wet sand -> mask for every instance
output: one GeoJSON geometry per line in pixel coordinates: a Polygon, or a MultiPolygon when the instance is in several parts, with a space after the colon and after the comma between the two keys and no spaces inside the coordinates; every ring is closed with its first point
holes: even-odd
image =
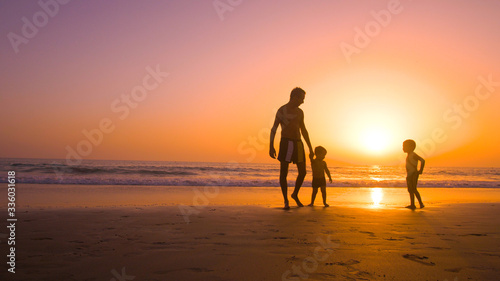
{"type": "MultiPolygon", "coordinates": [[[[485,189],[465,190],[420,188],[427,207],[413,211],[402,207],[409,202],[404,189],[329,189],[329,207],[294,207],[286,211],[281,209],[281,195],[278,190],[265,188],[259,189],[244,188],[227,191],[222,186],[217,194],[201,187],[164,190],[153,187],[143,187],[141,193],[127,187],[95,188],[89,192],[81,188],[19,185],[16,233],[16,274],[8,273],[6,264],[0,275],[0,280],[493,280],[500,276],[500,197],[497,190],[485,189]],[[454,198],[461,198],[461,203],[449,203],[454,198]]],[[[6,234],[6,229],[0,235],[1,254],[7,254],[6,234]]],[[[303,187],[300,197],[305,204],[308,200],[310,189],[303,187]]]]}

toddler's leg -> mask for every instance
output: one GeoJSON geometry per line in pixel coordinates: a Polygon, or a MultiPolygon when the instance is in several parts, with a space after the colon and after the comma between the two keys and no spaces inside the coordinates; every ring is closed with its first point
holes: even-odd
{"type": "Polygon", "coordinates": [[[415,192],[416,190],[414,184],[415,186],[415,182],[413,176],[409,176],[405,179],[407,180],[407,184],[408,190],[410,197],[410,205],[406,207],[414,209],[415,207],[415,201],[414,203],[415,197],[415,192]]]}
{"type": "Polygon", "coordinates": [[[415,178],[414,179],[414,193],[419,203],[421,209],[422,208],[424,207],[424,205],[421,198],[420,194],[417,189],[418,180],[419,176],[419,174],[416,174],[415,178]]]}
{"type": "Polygon", "coordinates": [[[420,194],[417,190],[415,193],[415,197],[416,196],[420,206],[421,209],[422,207],[423,209],[424,205],[421,198],[420,194]]]}
{"type": "Polygon", "coordinates": [[[318,187],[313,187],[312,193],[311,202],[309,205],[309,206],[313,206],[318,190],[318,187]]]}
{"type": "Polygon", "coordinates": [[[329,206],[326,201],[326,186],[322,186],[321,189],[323,201],[324,206],[327,207],[329,206]]]}

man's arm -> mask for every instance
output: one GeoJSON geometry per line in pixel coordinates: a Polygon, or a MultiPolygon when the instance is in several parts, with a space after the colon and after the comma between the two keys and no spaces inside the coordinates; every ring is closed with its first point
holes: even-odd
{"type": "Polygon", "coordinates": [[[309,137],[308,132],[305,126],[304,119],[304,115],[302,111],[301,125],[300,126],[302,136],[303,136],[305,141],[309,148],[310,153],[310,157],[312,155],[314,155],[314,153],[309,137]]]}
{"type": "Polygon", "coordinates": [[[274,141],[277,129],[280,123],[278,118],[278,114],[277,113],[272,129],[271,127],[270,140],[270,147],[269,154],[271,158],[275,159],[276,157],[276,152],[274,146],[274,141]]]}
{"type": "Polygon", "coordinates": [[[312,164],[314,160],[314,155],[310,154],[309,156],[310,158],[312,164]]]}

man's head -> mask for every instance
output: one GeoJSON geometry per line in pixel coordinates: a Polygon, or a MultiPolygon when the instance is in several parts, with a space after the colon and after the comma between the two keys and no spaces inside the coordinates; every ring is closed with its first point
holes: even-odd
{"type": "Polygon", "coordinates": [[[298,106],[304,102],[305,95],[305,91],[299,87],[295,87],[291,92],[290,97],[290,103],[295,104],[293,105],[298,106]]]}

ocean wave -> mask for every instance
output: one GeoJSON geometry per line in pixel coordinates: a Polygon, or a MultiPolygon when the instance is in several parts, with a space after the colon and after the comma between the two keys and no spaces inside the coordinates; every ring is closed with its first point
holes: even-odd
{"type": "Polygon", "coordinates": [[[198,173],[179,169],[171,169],[170,167],[162,170],[141,169],[133,168],[102,167],[82,166],[54,165],[19,165],[16,167],[25,167],[22,169],[16,168],[17,173],[26,173],[57,174],[70,174],[75,175],[98,174],[104,175],[123,174],[154,175],[159,176],[165,175],[184,176],[191,176],[198,175],[198,173]]]}
{"type": "MultiPolygon", "coordinates": [[[[132,174],[155,175],[175,175],[184,176],[201,175],[209,172],[213,174],[228,173],[246,174],[259,173],[267,173],[274,170],[263,168],[228,166],[219,167],[203,166],[166,166],[142,165],[120,166],[70,165],[55,163],[42,163],[38,164],[28,163],[11,163],[10,166],[15,167],[18,172],[33,173],[51,173],[88,174],[132,174]]],[[[279,171],[277,168],[275,171],[279,171]]]]}
{"type": "MultiPolygon", "coordinates": [[[[0,170],[16,170],[16,180],[21,183],[46,184],[116,185],[190,186],[204,186],[208,185],[227,186],[260,187],[279,187],[279,165],[275,164],[241,163],[213,163],[179,162],[130,161],[112,160],[85,160],[79,165],[69,165],[62,159],[57,160],[47,159],[0,159],[0,170]]],[[[404,166],[379,166],[375,168],[370,166],[356,166],[336,167],[332,165],[330,169],[334,182],[327,186],[334,187],[406,187],[404,166]]],[[[419,187],[477,187],[500,188],[500,168],[462,168],[427,167],[419,182],[419,187]]],[[[291,166],[289,176],[290,186],[293,186],[297,171],[291,166]]],[[[303,187],[311,186],[311,180],[310,166],[308,166],[308,174],[303,187]]],[[[6,175],[0,175],[0,180],[6,181],[6,175]]]]}

